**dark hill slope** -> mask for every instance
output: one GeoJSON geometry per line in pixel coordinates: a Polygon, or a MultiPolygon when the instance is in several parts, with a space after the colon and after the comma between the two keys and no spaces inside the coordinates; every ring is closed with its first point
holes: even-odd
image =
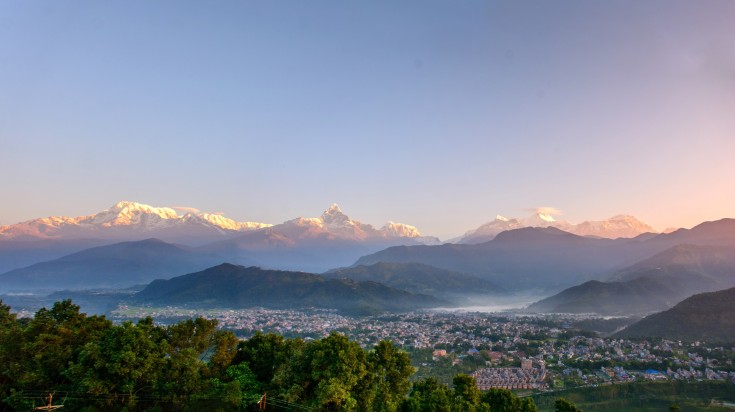
{"type": "Polygon", "coordinates": [[[326,279],[318,275],[301,272],[266,270],[255,267],[246,267],[229,264],[222,264],[202,271],[181,276],[168,280],[158,280],[153,282],[142,291],[135,295],[134,300],[141,303],[203,307],[236,308],[262,307],[283,309],[290,308],[294,309],[308,307],[336,309],[350,313],[374,313],[386,311],[402,311],[447,305],[447,303],[431,296],[413,294],[374,282],[361,282],[345,279],[326,279]]]}
{"type": "Polygon", "coordinates": [[[25,268],[17,269],[0,275],[0,289],[7,291],[14,290],[53,289],[82,289],[120,287],[128,287],[136,284],[147,283],[155,279],[167,278],[209,267],[222,261],[218,256],[194,251],[187,247],[167,243],[157,239],[149,239],[135,242],[123,242],[110,245],[91,248],[47,262],[38,263],[25,268]]]}
{"type": "Polygon", "coordinates": [[[616,336],[625,338],[636,337],[659,337],[672,340],[694,341],[698,340],[731,344],[735,339],[735,288],[725,290],[699,294],[690,297],[668,310],[647,317],[617,333],[616,336]]]}
{"type": "Polygon", "coordinates": [[[535,312],[596,313],[610,315],[622,315],[643,314],[667,309],[683,299],[696,293],[719,290],[735,286],[735,251],[734,247],[682,245],[669,249],[619,272],[611,277],[618,281],[608,282],[591,281],[565,290],[558,294],[533,304],[528,309],[535,312]]]}
{"type": "Polygon", "coordinates": [[[495,295],[502,292],[502,288],[486,280],[473,276],[437,268],[428,265],[417,263],[389,263],[382,262],[372,265],[347,268],[327,272],[323,276],[330,278],[347,278],[359,281],[375,281],[391,287],[408,291],[414,293],[427,294],[453,300],[462,297],[474,295],[495,295]]]}
{"type": "MultiPolygon", "coordinates": [[[[485,243],[473,245],[448,244],[437,246],[415,246],[393,247],[374,254],[363,257],[357,261],[356,265],[370,265],[380,262],[417,262],[448,270],[471,274],[486,279],[508,290],[521,290],[547,288],[558,290],[609,271],[629,258],[626,253],[618,251],[620,242],[612,240],[587,238],[575,235],[553,228],[524,228],[500,233],[494,240],[485,243]]],[[[635,252],[631,246],[630,253],[635,252]]]]}

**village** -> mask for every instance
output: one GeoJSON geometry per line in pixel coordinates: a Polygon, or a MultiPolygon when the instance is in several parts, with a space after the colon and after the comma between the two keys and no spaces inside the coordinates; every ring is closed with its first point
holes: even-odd
{"type": "Polygon", "coordinates": [[[713,380],[735,380],[734,348],[709,345],[705,342],[677,342],[662,340],[632,340],[603,337],[569,328],[569,319],[562,317],[533,316],[508,313],[448,312],[430,311],[362,317],[344,316],[332,310],[276,310],[263,308],[242,310],[197,310],[172,307],[160,308],[123,306],[112,312],[111,317],[114,321],[133,320],[149,316],[159,323],[173,323],[185,318],[200,316],[217,319],[219,327],[233,332],[243,340],[258,332],[279,334],[289,338],[318,339],[335,332],[343,334],[368,349],[386,338],[410,353],[418,375],[450,376],[458,372],[473,374],[481,389],[493,388],[543,390],[582,386],[592,386],[635,381],[679,380],[690,381],[713,380]]]}

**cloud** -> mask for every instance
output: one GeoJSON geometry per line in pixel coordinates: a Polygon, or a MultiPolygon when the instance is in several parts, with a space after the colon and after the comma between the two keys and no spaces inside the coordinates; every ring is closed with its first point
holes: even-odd
{"type": "Polygon", "coordinates": [[[540,214],[553,215],[561,215],[563,214],[561,210],[554,207],[544,206],[540,206],[542,207],[531,208],[527,209],[527,211],[540,214]]]}
{"type": "Polygon", "coordinates": [[[200,210],[196,208],[192,207],[180,206],[175,206],[171,208],[181,214],[191,213],[196,214],[196,213],[200,213],[200,210]]]}

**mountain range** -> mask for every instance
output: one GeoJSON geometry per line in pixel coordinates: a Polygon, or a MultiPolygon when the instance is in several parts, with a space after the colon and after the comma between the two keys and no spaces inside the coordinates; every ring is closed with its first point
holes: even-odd
{"type": "Polygon", "coordinates": [[[552,227],[542,228],[523,228],[502,232],[491,241],[479,244],[449,244],[434,246],[394,246],[359,259],[355,265],[369,265],[381,262],[416,262],[448,270],[471,274],[488,280],[508,290],[527,290],[558,291],[591,280],[599,280],[674,246],[685,244],[715,246],[735,246],[735,219],[723,219],[715,222],[706,222],[689,229],[681,229],[671,233],[652,235],[645,234],[634,238],[605,239],[579,236],[552,227]]]}
{"type": "MultiPolygon", "coordinates": [[[[36,289],[49,290],[102,288],[121,288],[148,283],[156,279],[169,278],[194,271],[201,270],[222,262],[222,258],[216,255],[198,251],[190,247],[167,243],[157,239],[149,239],[141,241],[119,243],[91,248],[56,259],[13,270],[0,275],[0,291],[27,291],[36,289]]],[[[253,264],[256,262],[242,262],[246,264],[253,264]]]]}
{"type": "Polygon", "coordinates": [[[57,258],[89,247],[107,245],[122,241],[134,241],[151,238],[188,246],[201,247],[203,253],[218,254],[225,260],[246,264],[255,260],[265,267],[320,271],[350,264],[362,255],[374,252],[391,245],[416,244],[434,244],[440,242],[435,238],[422,236],[416,227],[391,221],[380,228],[351,219],[341,211],[336,204],[329,207],[319,218],[296,218],[277,225],[252,222],[237,222],[217,214],[196,212],[180,215],[172,208],[162,208],[126,201],[115,204],[107,210],[92,215],[76,217],[50,217],[0,227],[0,273],[57,258]]]}
{"type": "Polygon", "coordinates": [[[391,222],[379,229],[351,219],[334,203],[318,218],[297,218],[271,227],[249,232],[234,238],[212,243],[201,248],[205,251],[218,254],[230,261],[240,261],[242,258],[256,260],[265,267],[316,272],[322,272],[332,268],[350,265],[360,256],[378,251],[390,246],[401,245],[438,244],[439,240],[435,238],[422,236],[416,228],[408,225],[391,222]]]}
{"type": "Polygon", "coordinates": [[[270,224],[253,222],[237,222],[220,215],[208,213],[186,213],[180,216],[173,208],[163,207],[156,207],[128,201],[121,201],[104,211],[91,215],[75,217],[54,216],[36,219],[8,226],[0,226],[0,240],[76,239],[139,240],[141,236],[151,237],[188,244],[204,243],[220,238],[224,235],[230,235],[271,226],[270,224]]]}
{"type": "Polygon", "coordinates": [[[492,240],[500,233],[504,231],[529,227],[553,227],[576,235],[615,239],[616,238],[632,238],[645,233],[656,233],[655,229],[649,225],[630,215],[617,215],[603,221],[587,221],[577,224],[555,220],[551,214],[538,212],[533,215],[524,219],[510,218],[499,215],[492,221],[482,225],[476,229],[467,232],[462,236],[452,240],[452,243],[467,244],[475,244],[482,243],[492,240]]]}
{"type": "Polygon", "coordinates": [[[195,307],[240,308],[261,307],[279,309],[295,309],[309,307],[335,309],[352,314],[371,314],[386,311],[403,311],[447,305],[447,303],[431,296],[416,294],[392,288],[376,282],[367,281],[361,282],[348,279],[327,279],[318,275],[300,272],[265,270],[257,267],[247,267],[229,264],[222,264],[203,271],[176,277],[169,280],[156,280],[134,296],[134,301],[147,304],[172,305],[195,307]]]}
{"type": "Polygon", "coordinates": [[[604,315],[617,315],[646,314],[667,309],[683,299],[697,293],[719,290],[735,286],[735,246],[678,245],[612,274],[606,282],[590,281],[567,289],[555,295],[530,305],[527,310],[539,312],[580,313],[596,313],[604,315]]]}
{"type": "Polygon", "coordinates": [[[360,281],[372,281],[381,283],[391,287],[415,293],[435,296],[459,304],[471,304],[474,297],[486,302],[490,296],[498,296],[506,292],[502,288],[486,280],[474,276],[446,270],[418,263],[387,263],[381,262],[373,265],[344,268],[326,272],[322,276],[335,279],[345,278],[360,281]]]}

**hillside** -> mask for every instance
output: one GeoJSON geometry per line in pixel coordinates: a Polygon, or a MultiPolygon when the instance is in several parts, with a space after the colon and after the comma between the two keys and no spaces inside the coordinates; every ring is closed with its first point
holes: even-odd
{"type": "Polygon", "coordinates": [[[730,289],[691,296],[670,309],[647,317],[619,332],[615,336],[627,338],[632,337],[659,337],[672,340],[718,342],[731,344],[735,339],[735,287],[730,289]]]}
{"type": "Polygon", "coordinates": [[[167,278],[205,268],[221,262],[221,258],[215,255],[195,251],[187,247],[167,243],[157,239],[148,239],[143,241],[118,243],[111,245],[91,248],[53,260],[10,271],[0,275],[0,291],[44,289],[79,289],[125,287],[149,282],[155,279],[167,278]]]}
{"type": "Polygon", "coordinates": [[[502,232],[491,241],[477,245],[447,244],[436,246],[412,246],[394,247],[360,258],[355,265],[370,265],[381,262],[405,263],[416,262],[447,270],[470,274],[490,281],[510,291],[537,289],[548,289],[557,291],[608,272],[637,253],[633,247],[622,249],[626,246],[620,241],[582,237],[553,228],[524,228],[502,232]]]}
{"type": "Polygon", "coordinates": [[[655,235],[643,235],[630,239],[602,239],[578,236],[555,228],[525,228],[506,231],[499,234],[491,241],[474,245],[447,244],[436,246],[395,246],[361,258],[354,265],[369,265],[381,262],[417,262],[448,270],[471,274],[491,281],[509,290],[545,289],[551,291],[559,291],[586,281],[598,279],[629,269],[634,270],[632,265],[675,246],[689,244],[693,245],[735,247],[735,219],[723,219],[715,222],[705,222],[691,229],[681,229],[671,233],[655,235]]]}
{"type": "Polygon", "coordinates": [[[197,307],[241,308],[258,307],[275,308],[280,309],[309,307],[335,309],[349,313],[377,313],[385,311],[402,311],[448,305],[446,302],[431,296],[414,294],[393,288],[374,282],[362,282],[346,279],[327,279],[318,275],[301,272],[266,270],[256,267],[246,267],[229,264],[222,264],[202,271],[181,276],[168,280],[156,280],[135,296],[134,300],[140,303],[163,305],[184,305],[197,307]]]}
{"type": "Polygon", "coordinates": [[[437,268],[428,265],[417,263],[386,263],[382,262],[367,266],[362,265],[354,267],[335,270],[328,272],[322,275],[329,278],[347,278],[359,281],[372,281],[382,283],[388,286],[414,293],[427,294],[455,301],[465,301],[467,297],[478,296],[496,295],[503,292],[503,289],[489,281],[473,276],[437,268]]]}
{"type": "Polygon", "coordinates": [[[735,286],[735,247],[683,245],[673,247],[618,272],[611,276],[612,282],[591,281],[567,289],[555,295],[530,305],[528,310],[536,312],[593,313],[608,315],[623,315],[644,314],[667,309],[683,299],[696,293],[719,290],[735,286]]]}

